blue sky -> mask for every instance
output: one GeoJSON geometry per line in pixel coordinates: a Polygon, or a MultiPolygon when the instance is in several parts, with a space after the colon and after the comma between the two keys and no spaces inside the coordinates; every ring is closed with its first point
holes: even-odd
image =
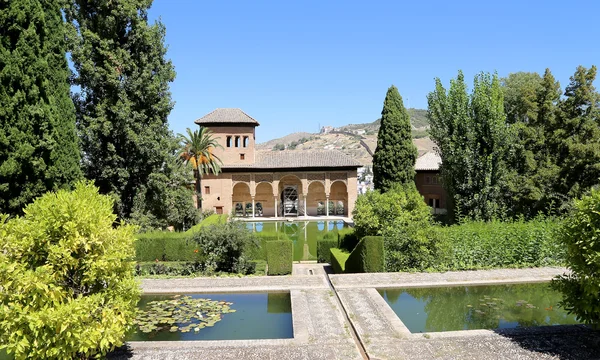
{"type": "Polygon", "coordinates": [[[177,76],[171,87],[175,107],[169,118],[170,126],[176,133],[195,126],[193,121],[218,107],[239,107],[259,121],[261,125],[257,130],[257,141],[261,142],[297,131],[317,132],[319,126],[369,122],[379,117],[387,88],[394,83],[398,88],[407,107],[426,108],[426,95],[434,88],[434,77],[440,77],[445,84],[462,68],[468,81],[479,71],[497,71],[500,76],[519,71],[533,71],[542,73],[548,66],[564,88],[578,65],[600,65],[600,1],[507,0],[503,1],[261,1],[211,1],[155,0],[150,12],[151,19],[161,18],[167,30],[168,55],[175,65],[177,76]]]}

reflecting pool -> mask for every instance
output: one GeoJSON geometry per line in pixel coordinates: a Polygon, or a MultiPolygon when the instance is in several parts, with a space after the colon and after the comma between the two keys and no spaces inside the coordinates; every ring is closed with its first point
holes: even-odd
{"type": "Polygon", "coordinates": [[[579,323],[574,315],[570,315],[557,305],[563,297],[560,293],[550,288],[549,283],[534,283],[530,284],[456,287],[413,288],[409,289],[380,289],[379,292],[409,330],[413,333],[479,329],[498,329],[569,324],[575,324],[579,323]]]}
{"type": "MultiPolygon", "coordinates": [[[[210,294],[193,294],[185,295],[193,299],[206,299],[211,300],[215,303],[226,303],[229,309],[234,311],[221,314],[219,319],[206,326],[197,326],[200,322],[193,319],[189,322],[172,324],[160,330],[147,333],[142,332],[139,328],[127,337],[126,341],[165,341],[210,340],[266,339],[293,338],[293,331],[290,293],[271,292],[270,293],[210,294]],[[185,332],[177,330],[171,332],[171,328],[176,329],[179,327],[184,328],[185,332]]],[[[178,299],[173,295],[143,295],[138,306],[141,309],[149,309],[154,301],[178,299]]],[[[174,313],[180,310],[177,306],[172,304],[174,313]]],[[[156,321],[161,321],[162,314],[157,314],[156,321]]]]}
{"type": "Polygon", "coordinates": [[[255,232],[265,234],[271,234],[276,238],[293,240],[294,246],[294,261],[313,260],[317,260],[316,247],[317,239],[322,238],[325,233],[332,231],[338,231],[349,227],[343,220],[319,221],[295,221],[260,222],[258,221],[246,222],[247,228],[255,232]]]}

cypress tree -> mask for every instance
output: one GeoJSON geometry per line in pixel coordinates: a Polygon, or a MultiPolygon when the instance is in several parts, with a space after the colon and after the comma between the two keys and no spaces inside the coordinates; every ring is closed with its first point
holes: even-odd
{"type": "Polygon", "coordinates": [[[75,126],[75,115],[73,103],[70,97],[69,72],[66,55],[65,29],[61,13],[61,2],[54,0],[11,0],[0,3],[0,212],[18,214],[26,204],[47,191],[71,186],[73,182],[81,177],[79,148],[75,126]]]}
{"type": "Polygon", "coordinates": [[[167,117],[173,106],[168,84],[174,80],[175,74],[171,61],[166,60],[165,27],[159,22],[148,24],[148,11],[152,0],[124,0],[100,1],[72,0],[66,11],[67,20],[72,27],[71,36],[73,42],[72,57],[76,73],[73,83],[81,89],[74,96],[77,112],[78,127],[82,137],[84,171],[87,177],[93,180],[102,193],[112,195],[115,199],[116,212],[122,220],[129,218],[138,192],[143,190],[153,173],[160,172],[166,161],[174,137],[168,128],[167,117]]]}
{"type": "Polygon", "coordinates": [[[383,107],[380,129],[378,133],[377,146],[373,158],[374,188],[383,192],[387,191],[396,183],[403,184],[414,183],[415,173],[414,165],[418,154],[416,147],[412,142],[411,125],[409,115],[403,104],[403,101],[396,87],[392,85],[387,92],[383,107]]]}

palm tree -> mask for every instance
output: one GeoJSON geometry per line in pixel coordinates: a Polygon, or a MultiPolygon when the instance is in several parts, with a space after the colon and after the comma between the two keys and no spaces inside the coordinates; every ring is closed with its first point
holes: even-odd
{"type": "Polygon", "coordinates": [[[187,164],[191,164],[194,172],[195,184],[195,189],[197,200],[197,208],[202,208],[201,195],[201,179],[202,175],[212,173],[216,175],[220,172],[222,162],[213,152],[215,148],[223,148],[212,135],[212,133],[208,128],[201,127],[193,132],[187,127],[187,136],[182,134],[178,134],[182,148],[180,158],[187,164]]]}

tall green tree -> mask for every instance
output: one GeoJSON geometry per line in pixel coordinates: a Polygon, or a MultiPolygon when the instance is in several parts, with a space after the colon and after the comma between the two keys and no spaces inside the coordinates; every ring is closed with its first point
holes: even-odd
{"type": "Polygon", "coordinates": [[[554,138],[554,131],[556,127],[556,119],[561,92],[560,85],[555,79],[548,68],[541,78],[535,73],[516,73],[524,75],[508,77],[521,81],[504,81],[505,94],[517,94],[512,98],[506,100],[514,105],[505,104],[505,108],[510,115],[510,108],[518,109],[511,121],[515,136],[509,160],[510,164],[510,174],[507,181],[506,199],[510,214],[514,216],[523,215],[529,218],[533,217],[540,213],[547,213],[558,211],[568,198],[555,190],[560,169],[556,161],[555,149],[559,145],[554,138]],[[535,88],[534,94],[530,91],[535,88]]]}
{"type": "Polygon", "coordinates": [[[61,2],[57,0],[11,0],[0,3],[0,120],[0,208],[0,212],[19,214],[24,206],[47,191],[70,187],[73,182],[81,177],[79,147],[75,129],[75,115],[73,103],[69,95],[69,72],[66,57],[65,29],[61,14],[61,2]]]}
{"type": "Polygon", "coordinates": [[[507,77],[502,79],[501,83],[504,93],[504,104],[507,120],[510,124],[520,122],[526,123],[531,120],[535,120],[538,110],[537,105],[537,95],[542,85],[542,78],[537,72],[518,72],[512,73],[507,77]]]}
{"type": "Polygon", "coordinates": [[[179,159],[179,143],[173,140],[170,155],[160,169],[150,175],[147,183],[141,186],[136,195],[131,216],[131,222],[139,226],[142,231],[167,228],[172,225],[175,230],[184,230],[191,227],[197,222],[199,214],[195,207],[193,199],[195,192],[190,185],[194,181],[192,173],[179,159]]]}
{"type": "Polygon", "coordinates": [[[560,181],[557,187],[557,191],[572,198],[578,197],[591,187],[600,183],[600,95],[596,90],[593,84],[597,74],[597,69],[595,65],[588,69],[579,65],[565,90],[564,99],[560,104],[560,110],[554,133],[555,140],[558,145],[558,151],[557,155],[561,170],[559,176],[560,181]]]}
{"type": "Polygon", "coordinates": [[[480,73],[475,77],[473,91],[469,97],[462,72],[459,72],[458,77],[451,81],[449,92],[443,87],[440,80],[436,78],[436,89],[428,95],[428,114],[431,126],[430,132],[442,159],[441,171],[445,187],[451,197],[451,213],[453,217],[465,217],[488,220],[503,213],[502,191],[505,185],[506,165],[505,159],[512,134],[507,124],[504,111],[503,94],[497,75],[480,73]]]}
{"type": "Polygon", "coordinates": [[[378,133],[377,146],[373,158],[374,188],[383,192],[387,191],[395,184],[405,184],[414,183],[415,173],[414,165],[418,154],[416,147],[412,141],[410,117],[403,103],[403,100],[396,87],[392,85],[387,92],[382,111],[381,125],[378,133]]]}
{"type": "Polygon", "coordinates": [[[211,173],[217,175],[220,171],[222,162],[214,152],[216,148],[221,147],[208,128],[202,127],[198,130],[192,131],[187,127],[187,135],[179,134],[182,149],[179,157],[188,165],[192,167],[195,180],[195,188],[198,208],[202,209],[201,188],[201,179],[203,175],[211,173]]]}
{"type": "Polygon", "coordinates": [[[77,122],[83,149],[83,166],[86,176],[93,180],[103,194],[111,194],[115,201],[116,211],[121,219],[129,218],[137,194],[155,173],[160,172],[166,161],[173,135],[168,128],[167,118],[173,107],[168,83],[174,81],[175,74],[172,62],[166,59],[165,28],[161,22],[148,23],[148,11],[152,0],[101,0],[97,1],[71,0],[65,12],[71,31],[73,65],[76,71],[73,84],[79,89],[74,95],[77,112],[77,122]]]}

